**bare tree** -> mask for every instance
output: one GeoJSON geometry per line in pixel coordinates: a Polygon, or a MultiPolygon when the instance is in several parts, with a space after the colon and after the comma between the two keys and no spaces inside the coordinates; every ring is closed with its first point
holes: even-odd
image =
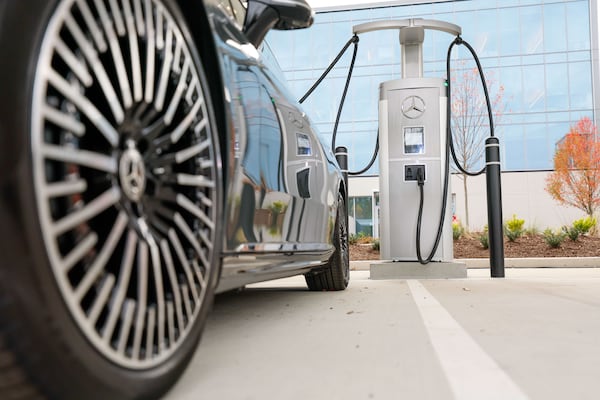
{"type": "MultiPolygon", "coordinates": [[[[484,143],[490,132],[488,112],[485,98],[477,68],[466,68],[463,62],[460,72],[452,76],[452,91],[451,106],[452,114],[451,125],[455,152],[458,163],[464,170],[471,171],[482,168],[485,151],[484,143]]],[[[493,74],[487,74],[486,78],[494,120],[494,126],[499,125],[505,113],[504,94],[504,87],[493,78],[493,74]]],[[[468,175],[459,171],[463,181],[465,214],[465,227],[469,230],[469,214],[468,187],[467,183],[468,175]]]]}

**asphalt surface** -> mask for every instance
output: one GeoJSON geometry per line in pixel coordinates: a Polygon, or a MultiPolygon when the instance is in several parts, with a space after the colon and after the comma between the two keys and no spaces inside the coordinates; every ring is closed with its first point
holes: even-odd
{"type": "Polygon", "coordinates": [[[250,286],[243,291],[218,295],[200,345],[189,367],[165,400],[220,399],[542,399],[599,399],[600,393],[600,268],[572,269],[531,269],[507,269],[507,278],[491,280],[487,270],[470,270],[468,279],[442,280],[403,280],[371,281],[368,271],[353,271],[349,288],[342,292],[307,292],[302,276],[250,286]]]}

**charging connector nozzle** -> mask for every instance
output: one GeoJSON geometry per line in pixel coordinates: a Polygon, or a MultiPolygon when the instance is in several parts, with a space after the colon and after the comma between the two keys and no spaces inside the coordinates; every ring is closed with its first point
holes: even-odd
{"type": "Polygon", "coordinates": [[[417,184],[420,186],[423,186],[425,181],[425,177],[424,168],[417,168],[416,173],[417,180],[417,184]]]}

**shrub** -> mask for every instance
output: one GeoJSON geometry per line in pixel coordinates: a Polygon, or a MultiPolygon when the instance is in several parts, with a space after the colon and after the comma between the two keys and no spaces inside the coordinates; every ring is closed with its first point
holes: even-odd
{"type": "Polygon", "coordinates": [[[576,241],[578,238],[580,234],[580,231],[577,229],[573,227],[563,226],[562,229],[564,233],[568,236],[571,241],[576,241]]]}
{"type": "Polygon", "coordinates": [[[565,233],[561,231],[553,231],[552,229],[548,228],[543,233],[544,240],[545,240],[548,245],[552,248],[558,248],[566,238],[566,233],[565,233]]]}
{"type": "Polygon", "coordinates": [[[376,251],[379,251],[380,249],[380,243],[379,239],[375,239],[372,244],[372,249],[376,251]]]}
{"type": "Polygon", "coordinates": [[[349,244],[353,245],[358,244],[370,244],[373,242],[373,238],[363,232],[359,232],[356,234],[349,234],[348,239],[349,244]]]}
{"type": "Polygon", "coordinates": [[[587,234],[590,230],[596,226],[596,218],[594,218],[589,216],[585,218],[582,218],[573,222],[573,229],[577,230],[581,235],[587,234]]]}
{"type": "Polygon", "coordinates": [[[454,240],[458,240],[464,233],[464,227],[458,222],[452,222],[453,238],[454,240]]]}
{"type": "Polygon", "coordinates": [[[524,227],[525,220],[517,218],[515,214],[513,214],[513,217],[507,221],[504,227],[505,234],[510,242],[514,242],[518,238],[522,236],[524,232],[523,225],[524,227]]]}
{"type": "Polygon", "coordinates": [[[489,247],[489,237],[487,232],[485,232],[478,237],[479,241],[483,248],[487,250],[489,247]]]}

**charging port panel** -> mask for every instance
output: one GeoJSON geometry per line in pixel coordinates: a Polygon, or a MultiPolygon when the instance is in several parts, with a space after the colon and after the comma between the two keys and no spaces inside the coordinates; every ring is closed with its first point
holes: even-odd
{"type": "Polygon", "coordinates": [[[423,180],[426,180],[426,169],[424,164],[414,164],[412,165],[405,165],[404,168],[405,171],[404,178],[405,181],[417,181],[418,172],[420,169],[423,177],[423,180]]]}

